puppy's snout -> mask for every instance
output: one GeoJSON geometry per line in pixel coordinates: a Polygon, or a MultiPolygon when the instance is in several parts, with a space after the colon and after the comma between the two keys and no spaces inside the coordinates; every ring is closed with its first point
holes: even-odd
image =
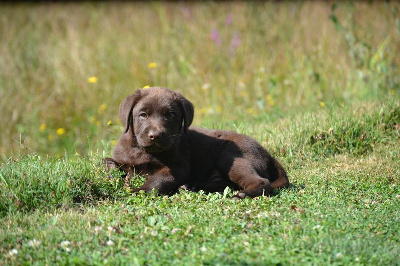
{"type": "Polygon", "coordinates": [[[162,138],[163,132],[156,130],[150,130],[148,133],[148,138],[152,141],[154,141],[160,138],[161,136],[162,138]]]}

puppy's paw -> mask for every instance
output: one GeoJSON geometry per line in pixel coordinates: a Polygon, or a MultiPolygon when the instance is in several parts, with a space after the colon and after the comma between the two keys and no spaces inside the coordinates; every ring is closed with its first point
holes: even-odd
{"type": "Polygon", "coordinates": [[[118,169],[119,166],[118,165],[112,158],[104,158],[104,160],[103,161],[105,166],[108,171],[109,171],[113,170],[118,169]]]}
{"type": "Polygon", "coordinates": [[[240,200],[245,198],[246,197],[246,193],[242,192],[240,192],[238,193],[232,197],[232,200],[240,200]]]}

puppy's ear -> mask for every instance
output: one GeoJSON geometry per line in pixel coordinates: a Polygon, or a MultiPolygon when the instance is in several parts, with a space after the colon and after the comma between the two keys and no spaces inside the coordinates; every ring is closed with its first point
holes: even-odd
{"type": "Polygon", "coordinates": [[[179,93],[177,93],[177,99],[182,110],[183,118],[183,127],[186,134],[188,132],[188,128],[191,124],[193,120],[194,114],[194,108],[193,104],[179,93]]]}
{"type": "Polygon", "coordinates": [[[137,103],[142,97],[142,90],[138,89],[135,93],[131,95],[124,99],[120,105],[119,110],[119,117],[121,121],[125,127],[125,133],[129,130],[129,126],[133,128],[133,122],[132,111],[134,107],[137,103]]]}

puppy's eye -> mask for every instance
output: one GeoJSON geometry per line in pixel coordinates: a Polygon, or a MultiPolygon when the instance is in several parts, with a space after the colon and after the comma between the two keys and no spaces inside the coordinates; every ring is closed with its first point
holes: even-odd
{"type": "Polygon", "coordinates": [[[168,120],[172,120],[176,117],[176,113],[174,112],[168,112],[166,116],[166,117],[168,120]]]}
{"type": "Polygon", "coordinates": [[[139,117],[143,119],[147,119],[148,117],[147,113],[143,112],[141,112],[140,114],[139,112],[139,117]]]}

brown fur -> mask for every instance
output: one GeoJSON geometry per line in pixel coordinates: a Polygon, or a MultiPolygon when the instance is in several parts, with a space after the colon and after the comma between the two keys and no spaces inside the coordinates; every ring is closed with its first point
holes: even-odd
{"type": "Polygon", "coordinates": [[[170,194],[176,192],[180,186],[184,185],[192,190],[203,190],[207,192],[223,191],[227,186],[241,190],[234,198],[254,197],[262,195],[270,195],[275,188],[281,188],[289,186],[289,181],[285,171],[279,162],[274,158],[258,143],[250,137],[230,131],[211,130],[194,127],[189,127],[192,122],[194,113],[193,105],[179,93],[163,88],[156,88],[140,89],[125,99],[120,105],[119,116],[125,127],[125,131],[121,136],[113,152],[113,158],[106,158],[105,162],[108,169],[118,167],[126,173],[128,178],[136,172],[147,176],[146,183],[135,191],[143,190],[148,191],[155,189],[161,194],[170,194]]]}

